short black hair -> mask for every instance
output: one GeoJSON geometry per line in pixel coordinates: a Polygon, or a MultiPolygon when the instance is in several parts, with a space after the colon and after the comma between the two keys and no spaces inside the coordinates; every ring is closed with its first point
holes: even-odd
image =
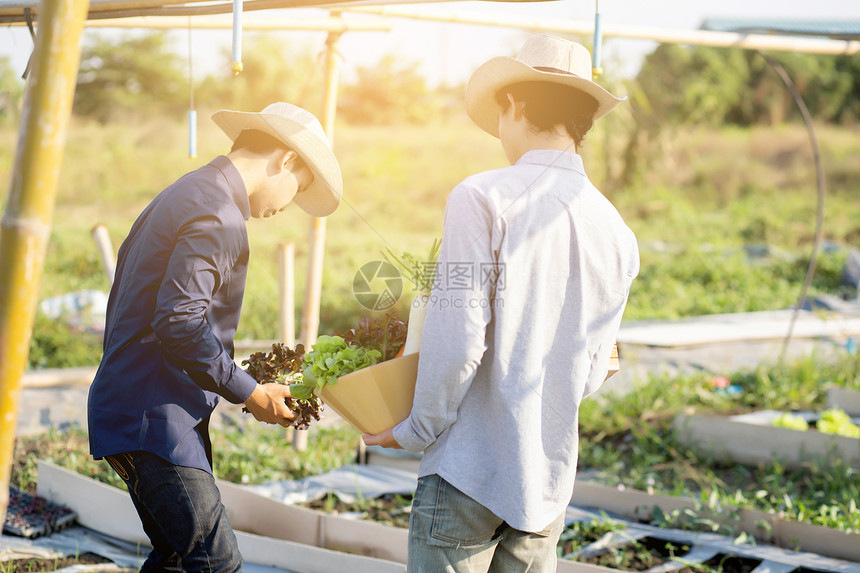
{"type": "MultiPolygon", "coordinates": [[[[267,155],[276,150],[280,150],[295,151],[285,144],[279,139],[267,133],[258,130],[250,129],[243,129],[235,139],[230,151],[231,153],[240,149],[259,155],[267,155]]],[[[308,166],[303,158],[296,152],[296,161],[299,166],[308,166]]]]}
{"type": "Polygon", "coordinates": [[[242,149],[256,154],[265,155],[277,149],[291,149],[277,138],[267,133],[258,130],[250,129],[243,129],[234,141],[230,152],[242,149]]]}
{"type": "Polygon", "coordinates": [[[504,113],[510,105],[506,95],[510,93],[516,101],[525,103],[523,113],[532,125],[540,131],[547,131],[561,123],[578,148],[593,125],[595,113],[598,107],[598,102],[594,97],[578,89],[559,83],[540,81],[518,83],[507,86],[498,91],[495,98],[504,113]]]}

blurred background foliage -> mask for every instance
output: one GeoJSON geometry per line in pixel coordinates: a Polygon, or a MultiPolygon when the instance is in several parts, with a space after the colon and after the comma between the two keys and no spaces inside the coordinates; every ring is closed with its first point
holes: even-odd
{"type": "MultiPolygon", "coordinates": [[[[808,135],[782,82],[760,54],[740,50],[663,45],[647,56],[636,78],[601,77],[600,84],[630,100],[594,125],[581,150],[590,178],[613,202],[639,237],[643,270],[634,285],[625,318],[674,318],[698,314],[783,309],[796,303],[814,237],[815,173],[808,135]]],[[[324,70],[320,47],[292,43],[288,34],[247,33],[242,74],[229,73],[230,51],[222,51],[220,72],[194,78],[193,102],[198,111],[199,159],[188,159],[186,113],[189,103],[188,61],[172,49],[163,33],[129,33],[122,36],[86,33],[54,222],[40,293],[42,299],[81,289],[108,289],[89,231],[97,221],[107,226],[117,248],[140,210],[169,183],[229,148],[229,141],[207,117],[218,108],[258,111],[273,101],[289,101],[321,114],[324,70]]],[[[475,128],[465,115],[462,85],[430,87],[415,64],[393,54],[341,80],[334,146],[346,181],[345,204],[329,219],[320,333],[350,328],[366,313],[351,294],[352,278],[362,263],[380,259],[384,248],[422,253],[440,233],[448,191],[467,175],[507,164],[498,141],[475,128]]],[[[840,294],[839,275],[849,247],[860,246],[860,202],[857,198],[860,108],[860,61],[857,57],[774,54],[798,86],[816,123],[828,183],[825,235],[829,242],[820,259],[811,293],[840,294]]],[[[252,252],[249,281],[238,338],[273,339],[277,334],[277,247],[288,240],[296,244],[296,301],[302,302],[308,225],[305,215],[292,207],[283,216],[249,223],[252,252]]],[[[30,366],[68,366],[99,361],[100,343],[40,318],[37,323],[30,366]]],[[[24,85],[6,59],[0,58],[0,177],[9,181],[24,85]]],[[[405,295],[394,309],[406,317],[410,297],[405,295]]]]}
{"type": "MultiPolygon", "coordinates": [[[[651,122],[666,126],[686,124],[737,125],[774,125],[800,117],[781,81],[759,53],[748,50],[662,44],[646,57],[636,77],[622,82],[624,91],[633,95],[631,102],[637,122],[651,122]]],[[[119,36],[90,31],[85,35],[74,112],[103,122],[125,113],[178,113],[189,101],[188,60],[171,48],[164,32],[127,33],[119,36]]],[[[222,49],[223,72],[194,78],[195,103],[204,107],[229,107],[257,111],[272,101],[287,100],[317,112],[324,71],[321,53],[306,45],[298,45],[277,33],[248,33],[243,59],[244,71],[234,78],[229,71],[230,51],[222,49]]],[[[451,96],[461,98],[462,86],[447,90],[430,89],[414,62],[404,62],[391,53],[374,66],[359,67],[353,79],[342,86],[338,110],[346,121],[365,124],[428,123],[435,120],[440,112],[451,107],[451,96]]],[[[851,125],[860,119],[860,60],[850,55],[830,56],[778,52],[773,54],[793,78],[813,116],[819,121],[851,125]]],[[[23,81],[12,73],[8,59],[0,57],[0,118],[13,116],[23,95],[23,81]]]]}

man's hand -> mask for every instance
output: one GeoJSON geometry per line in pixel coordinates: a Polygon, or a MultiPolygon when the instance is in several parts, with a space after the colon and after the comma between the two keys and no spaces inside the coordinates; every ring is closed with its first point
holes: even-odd
{"type": "Polygon", "coordinates": [[[363,434],[362,439],[366,445],[378,445],[387,448],[403,449],[396,441],[393,436],[393,428],[389,428],[375,435],[369,434],[363,434]]]}
{"type": "Polygon", "coordinates": [[[244,403],[249,412],[259,421],[271,424],[278,424],[288,428],[295,415],[286,405],[285,399],[291,396],[289,386],[273,383],[258,384],[248,399],[244,403]]]}

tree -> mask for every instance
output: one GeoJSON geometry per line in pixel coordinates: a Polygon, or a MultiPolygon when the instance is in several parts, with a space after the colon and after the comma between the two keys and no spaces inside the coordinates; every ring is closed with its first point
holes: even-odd
{"type": "Polygon", "coordinates": [[[345,86],[338,110],[348,122],[359,124],[387,124],[403,122],[412,123],[422,123],[431,121],[438,116],[439,105],[427,88],[425,79],[418,73],[416,64],[399,64],[393,55],[388,54],[376,65],[357,68],[357,79],[353,84],[345,86]]]}
{"type": "Polygon", "coordinates": [[[674,123],[693,122],[718,124],[723,122],[730,111],[738,105],[749,77],[748,66],[741,50],[730,50],[706,47],[688,48],[672,44],[663,44],[645,58],[637,79],[656,116],[674,123]]]}
{"type": "Polygon", "coordinates": [[[292,103],[318,114],[321,107],[323,81],[325,76],[320,58],[308,47],[297,46],[286,41],[279,35],[269,34],[254,34],[248,36],[243,53],[243,71],[236,76],[230,71],[231,50],[222,50],[223,73],[207,76],[195,91],[195,101],[205,105],[249,111],[259,111],[271,103],[281,101],[292,103]]]}
{"type": "MultiPolygon", "coordinates": [[[[764,57],[756,52],[730,48],[688,47],[664,44],[647,56],[637,78],[657,117],[673,123],[697,123],[750,125],[757,123],[775,124],[786,120],[800,118],[794,102],[781,80],[764,57]]],[[[855,116],[858,87],[856,57],[783,53],[772,55],[785,68],[814,118],[825,121],[838,121],[855,116]]]]}
{"type": "Polygon", "coordinates": [[[166,34],[159,32],[140,35],[125,35],[114,39],[105,35],[91,35],[83,46],[74,107],[75,113],[106,121],[118,112],[124,112],[166,107],[175,108],[183,104],[189,90],[184,71],[185,64],[180,56],[169,49],[166,34]]]}
{"type": "Polygon", "coordinates": [[[8,57],[0,57],[0,122],[14,121],[17,120],[19,113],[24,91],[24,83],[13,70],[8,57]]]}

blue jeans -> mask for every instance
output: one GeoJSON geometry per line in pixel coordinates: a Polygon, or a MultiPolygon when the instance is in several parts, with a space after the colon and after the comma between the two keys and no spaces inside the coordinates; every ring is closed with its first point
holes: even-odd
{"type": "Polygon", "coordinates": [[[230,525],[213,476],[207,472],[199,469],[173,465],[160,457],[145,451],[134,451],[105,457],[107,461],[127,485],[128,491],[141,520],[144,530],[152,542],[152,549],[140,572],[180,572],[233,573],[241,571],[243,562],[235,535],[230,525]]]}
{"type": "Polygon", "coordinates": [[[541,573],[555,572],[557,565],[556,545],[564,526],[564,513],[541,532],[532,533],[515,530],[485,507],[452,486],[437,474],[419,478],[411,512],[407,567],[408,573],[512,573],[516,572],[541,573]]]}

